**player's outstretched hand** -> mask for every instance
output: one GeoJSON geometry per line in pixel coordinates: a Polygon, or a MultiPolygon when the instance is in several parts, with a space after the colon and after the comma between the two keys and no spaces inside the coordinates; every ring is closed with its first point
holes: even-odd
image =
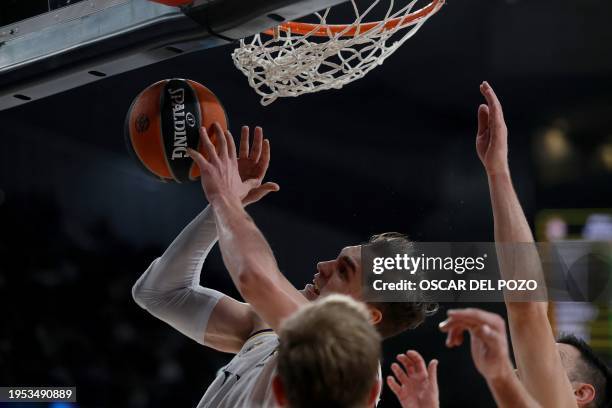
{"type": "Polygon", "coordinates": [[[509,356],[505,322],[502,317],[496,314],[473,308],[448,310],[448,318],[440,324],[440,330],[447,333],[446,345],[451,348],[462,345],[465,331],[469,332],[471,340],[471,352],[474,363],[477,369],[486,380],[490,382],[504,377],[513,375],[513,368],[509,356]]]}
{"type": "Polygon", "coordinates": [[[486,100],[486,104],[480,105],[478,111],[478,130],[476,140],[476,147],[477,153],[485,168],[488,175],[492,176],[509,172],[508,167],[507,127],[505,123],[502,107],[495,93],[490,85],[485,81],[480,86],[480,91],[486,100]]]}
{"type": "Polygon", "coordinates": [[[255,127],[253,141],[251,147],[249,142],[250,136],[250,130],[248,126],[243,126],[241,130],[241,137],[238,158],[238,168],[240,176],[243,182],[250,180],[256,180],[258,185],[250,190],[247,195],[243,200],[244,206],[258,201],[269,193],[278,191],[280,187],[275,183],[269,182],[262,184],[270,162],[270,143],[268,139],[264,139],[262,127],[255,127]]]}
{"type": "Polygon", "coordinates": [[[200,130],[200,139],[204,151],[204,155],[192,149],[188,149],[188,153],[198,166],[201,174],[201,182],[208,201],[214,206],[216,201],[225,200],[244,200],[251,190],[260,186],[261,182],[254,178],[242,181],[238,168],[235,143],[229,131],[223,131],[219,124],[215,123],[213,127],[218,145],[216,150],[204,126],[200,130]]]}
{"type": "Polygon", "coordinates": [[[410,350],[404,354],[400,354],[396,357],[400,364],[394,362],[391,366],[394,376],[387,376],[387,384],[396,396],[401,404],[402,408],[435,408],[439,407],[439,394],[437,380],[437,371],[438,361],[433,359],[426,368],[425,362],[421,355],[416,351],[410,350]]]}

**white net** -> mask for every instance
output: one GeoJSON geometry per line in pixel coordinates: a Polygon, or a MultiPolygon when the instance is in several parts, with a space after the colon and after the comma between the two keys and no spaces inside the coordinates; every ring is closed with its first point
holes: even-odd
{"type": "Polygon", "coordinates": [[[426,21],[442,7],[444,0],[435,0],[428,6],[420,10],[412,12],[417,0],[397,9],[394,0],[374,0],[365,10],[360,11],[355,0],[351,0],[352,6],[356,19],[353,23],[341,26],[327,25],[331,8],[315,14],[319,23],[310,25],[301,25],[309,28],[307,32],[295,33],[297,25],[287,24],[274,30],[274,34],[268,33],[257,34],[250,40],[241,40],[239,46],[232,55],[235,64],[247,77],[250,85],[261,97],[261,104],[265,106],[270,104],[280,97],[294,97],[307,93],[330,89],[339,89],[346,84],[362,77],[379,65],[417,32],[426,21]],[[374,23],[364,23],[373,9],[384,1],[390,2],[384,18],[374,23]]]}

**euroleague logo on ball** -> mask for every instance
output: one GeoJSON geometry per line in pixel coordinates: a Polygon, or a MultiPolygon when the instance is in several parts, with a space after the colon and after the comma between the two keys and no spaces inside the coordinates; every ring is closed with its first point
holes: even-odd
{"type": "Polygon", "coordinates": [[[196,120],[194,115],[190,112],[189,111],[186,115],[186,121],[188,126],[192,128],[195,127],[196,123],[196,120]]]}
{"type": "Polygon", "coordinates": [[[137,132],[142,133],[146,132],[148,129],[150,125],[150,121],[147,115],[143,113],[136,118],[135,125],[137,132]]]}

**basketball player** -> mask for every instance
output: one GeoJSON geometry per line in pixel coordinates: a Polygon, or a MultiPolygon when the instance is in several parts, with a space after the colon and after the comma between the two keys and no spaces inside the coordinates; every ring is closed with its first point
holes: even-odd
{"type": "MultiPolygon", "coordinates": [[[[335,260],[318,263],[313,281],[300,292],[280,272],[268,243],[243,207],[278,189],[274,183],[262,184],[270,159],[270,147],[260,128],[256,128],[253,147],[249,150],[249,129],[242,128],[240,151],[237,156],[232,136],[215,126],[219,142],[218,154],[204,128],[201,137],[208,159],[193,150],[189,152],[200,168],[203,188],[210,205],[185,228],[160,258],[156,259],[133,287],[133,297],[138,304],[152,314],[199,343],[224,352],[237,353],[236,357],[220,371],[197,407],[256,407],[273,405],[271,383],[276,364],[277,337],[275,333],[281,322],[311,300],[332,293],[343,293],[359,300],[361,293],[360,246],[350,246],[343,249],[335,260]],[[240,302],[214,290],[200,286],[200,272],[205,258],[218,238],[224,262],[235,285],[247,303],[240,302]]],[[[384,339],[420,324],[433,311],[431,305],[423,302],[367,304],[373,323],[384,339]]],[[[379,241],[405,242],[405,238],[397,234],[383,234],[374,238],[379,241]]]]}
{"type": "Polygon", "coordinates": [[[378,377],[379,362],[381,355],[381,336],[370,322],[370,314],[364,304],[343,295],[330,295],[313,302],[302,308],[283,322],[278,333],[280,341],[277,362],[278,372],[273,381],[273,390],[276,401],[280,407],[299,408],[322,407],[373,407],[381,386],[378,377]]]}
{"type": "MultiPolygon", "coordinates": [[[[547,316],[548,302],[517,302],[506,299],[506,304],[512,343],[520,380],[534,400],[544,407],[604,407],[610,403],[610,371],[583,342],[567,341],[556,342],[547,316]]],[[[534,243],[533,237],[512,184],[507,157],[507,130],[500,102],[489,84],[485,82],[479,87],[487,103],[478,108],[478,131],[476,141],[476,149],[487,173],[493,210],[496,243],[534,243]]],[[[525,250],[519,259],[502,250],[497,253],[502,277],[511,276],[516,273],[535,275],[539,273],[539,258],[535,250],[529,253],[525,250]]],[[[448,346],[460,345],[463,331],[462,323],[448,323],[448,346]]]]}

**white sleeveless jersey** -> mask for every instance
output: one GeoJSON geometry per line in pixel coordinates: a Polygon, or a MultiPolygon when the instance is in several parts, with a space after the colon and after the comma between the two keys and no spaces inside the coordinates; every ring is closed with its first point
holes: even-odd
{"type": "MultiPolygon", "coordinates": [[[[277,353],[279,342],[278,337],[272,330],[268,329],[256,333],[247,340],[238,354],[224,367],[219,370],[217,375],[198,404],[197,408],[251,408],[276,407],[275,401],[272,390],[272,380],[276,372],[277,353]]],[[[378,373],[378,379],[382,386],[382,372],[379,364],[378,373]]],[[[380,395],[380,390],[376,402],[378,406],[380,395]]]]}
{"type": "Polygon", "coordinates": [[[271,383],[276,371],[276,356],[279,343],[277,335],[271,330],[265,330],[255,334],[247,340],[238,354],[224,367],[219,370],[216,378],[209,387],[196,408],[250,408],[271,407],[275,406],[271,383]]]}

